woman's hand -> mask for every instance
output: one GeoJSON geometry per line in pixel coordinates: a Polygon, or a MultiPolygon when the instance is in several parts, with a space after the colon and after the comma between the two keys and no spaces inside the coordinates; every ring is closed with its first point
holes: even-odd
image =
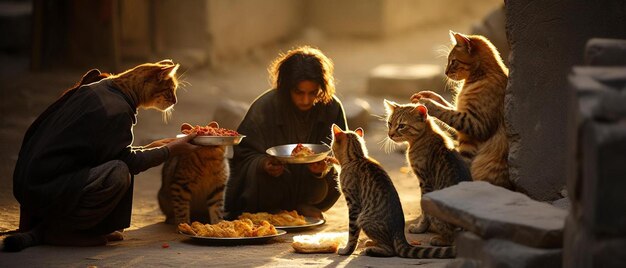
{"type": "Polygon", "coordinates": [[[263,158],[262,166],[263,170],[268,174],[273,177],[278,177],[283,174],[285,168],[284,164],[275,158],[270,156],[267,156],[264,160],[263,158]]]}
{"type": "Polygon", "coordinates": [[[148,149],[149,148],[154,148],[163,146],[177,139],[175,138],[165,138],[167,139],[162,139],[154,141],[147,145],[142,148],[148,149]]]}
{"type": "Polygon", "coordinates": [[[325,159],[320,161],[308,164],[308,167],[309,171],[319,177],[324,177],[326,174],[330,169],[332,164],[339,164],[339,163],[335,158],[331,157],[326,157],[325,159]]]}
{"type": "Polygon", "coordinates": [[[201,147],[190,143],[191,140],[196,137],[197,133],[193,132],[181,138],[176,138],[169,142],[165,145],[169,150],[170,157],[176,156],[182,154],[189,153],[201,147]]]}
{"type": "Polygon", "coordinates": [[[321,175],[322,174],[327,170],[328,166],[325,160],[322,160],[317,162],[311,163],[308,164],[308,168],[310,172],[317,175],[321,175]]]}

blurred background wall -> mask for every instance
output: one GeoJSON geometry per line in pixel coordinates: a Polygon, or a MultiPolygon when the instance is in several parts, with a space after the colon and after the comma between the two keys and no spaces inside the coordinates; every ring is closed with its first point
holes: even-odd
{"type": "Polygon", "coordinates": [[[320,0],[316,1],[294,0],[275,0],[257,1],[235,0],[190,0],[182,2],[171,0],[94,0],[90,1],[68,0],[49,1],[39,0],[1,1],[5,6],[2,16],[14,25],[3,25],[12,30],[9,38],[4,38],[3,49],[8,45],[18,47],[30,54],[30,65],[33,70],[43,70],[62,66],[72,68],[84,68],[96,65],[106,67],[111,70],[119,70],[134,63],[170,57],[174,57],[187,66],[213,66],[249,53],[260,47],[311,32],[331,36],[348,36],[364,38],[382,38],[427,25],[439,24],[462,17],[474,16],[488,4],[492,6],[501,1],[489,0],[464,1],[444,0],[437,1],[417,0],[320,0]]]}

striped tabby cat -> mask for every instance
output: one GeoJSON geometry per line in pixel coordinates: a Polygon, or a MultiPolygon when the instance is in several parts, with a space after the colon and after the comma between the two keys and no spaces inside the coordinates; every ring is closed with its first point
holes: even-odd
{"type": "MultiPolygon", "coordinates": [[[[159,205],[166,217],[166,223],[178,225],[180,223],[190,223],[194,221],[215,224],[223,219],[223,194],[226,181],[229,175],[229,168],[225,156],[225,146],[205,146],[191,153],[171,158],[164,163],[162,174],[162,184],[158,194],[159,205]]],[[[211,122],[209,126],[216,128],[220,126],[215,122],[211,122]]]]}
{"type": "Polygon", "coordinates": [[[450,79],[462,82],[457,90],[455,105],[451,104],[436,93],[429,91],[422,91],[413,95],[410,101],[424,104],[432,115],[458,131],[459,151],[470,164],[470,170],[474,180],[483,180],[512,190],[513,186],[509,179],[508,162],[508,152],[509,148],[504,119],[504,106],[505,90],[508,79],[508,70],[504,64],[498,52],[488,39],[478,35],[468,36],[450,31],[453,45],[448,57],[448,63],[445,73],[450,79]]]}
{"type": "MultiPolygon", "coordinates": [[[[459,154],[454,148],[453,142],[428,115],[427,109],[424,105],[412,104],[401,105],[385,100],[385,107],[387,112],[388,132],[388,137],[396,143],[408,142],[409,146],[407,152],[407,159],[419,181],[422,195],[437,190],[457,184],[462,181],[472,181],[467,165],[459,154]]],[[[409,233],[425,233],[429,228],[440,235],[432,237],[430,241],[431,245],[440,246],[447,246],[452,244],[454,236],[455,226],[444,222],[423,212],[418,222],[409,227],[409,233]]]]}
{"type": "Polygon", "coordinates": [[[454,247],[419,247],[408,244],[404,233],[405,221],[402,208],[398,194],[389,176],[379,164],[368,157],[367,151],[363,138],[363,131],[360,127],[354,131],[343,131],[336,125],[332,125],[333,133],[332,150],[341,167],[340,178],[340,185],[349,209],[349,237],[347,245],[337,252],[341,255],[350,255],[356,248],[361,228],[376,245],[365,249],[365,255],[385,257],[396,256],[411,258],[452,258],[456,255],[454,247]]]}

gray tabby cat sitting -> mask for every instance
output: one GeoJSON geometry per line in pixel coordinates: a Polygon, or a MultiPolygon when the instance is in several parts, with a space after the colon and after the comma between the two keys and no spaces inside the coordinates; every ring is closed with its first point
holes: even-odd
{"type": "MultiPolygon", "coordinates": [[[[385,100],[385,107],[387,112],[388,132],[388,138],[397,143],[408,143],[407,159],[419,181],[422,195],[457,184],[462,181],[472,181],[471,175],[468,166],[459,153],[454,147],[453,142],[428,115],[427,109],[424,105],[412,104],[401,105],[385,100]]],[[[436,246],[447,246],[452,244],[456,227],[422,212],[418,224],[409,226],[409,233],[425,233],[429,228],[439,234],[430,239],[430,244],[436,246]]]]}
{"type": "Polygon", "coordinates": [[[363,137],[363,131],[360,127],[354,131],[342,131],[337,125],[333,125],[333,133],[332,150],[341,167],[340,178],[341,189],[346,199],[349,211],[349,237],[347,245],[337,252],[341,255],[349,255],[356,249],[358,238],[362,229],[375,244],[365,249],[365,255],[383,257],[398,256],[406,258],[452,258],[456,255],[454,247],[427,247],[413,246],[407,243],[404,231],[405,221],[403,211],[398,194],[389,176],[379,163],[369,158],[363,137]]]}

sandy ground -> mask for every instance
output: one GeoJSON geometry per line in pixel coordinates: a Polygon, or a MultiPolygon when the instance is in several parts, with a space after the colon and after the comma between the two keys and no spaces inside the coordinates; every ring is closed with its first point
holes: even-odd
{"type": "MultiPolygon", "coordinates": [[[[418,184],[414,174],[407,172],[404,156],[398,152],[384,152],[381,143],[386,134],[384,123],[374,116],[383,114],[382,96],[366,96],[367,73],[377,65],[388,63],[428,63],[444,65],[445,59],[438,57],[436,51],[438,46],[448,44],[448,29],[466,32],[472,19],[464,19],[452,24],[423,28],[382,40],[324,38],[316,35],[307,35],[296,41],[265,48],[243,58],[215,69],[184,70],[183,79],[190,84],[178,92],[179,101],[169,122],[165,122],[159,112],[141,110],[134,132],[136,145],[146,144],[155,139],[174,136],[181,122],[206,122],[211,119],[216,103],[226,98],[250,103],[257,95],[269,87],[266,69],[268,63],[279,52],[298,44],[311,44],[320,48],[335,61],[338,95],[342,99],[360,97],[370,102],[373,115],[365,134],[370,154],[381,162],[388,171],[400,195],[407,222],[412,223],[420,213],[418,184]]],[[[359,255],[360,247],[349,257],[326,254],[303,255],[294,253],[290,244],[294,235],[321,232],[347,232],[347,208],[343,197],[326,213],[327,223],[317,228],[297,233],[290,233],[261,245],[229,246],[218,246],[193,243],[175,232],[173,227],[163,223],[164,218],[158,207],[156,196],[160,183],[160,165],[136,176],[132,224],[125,232],[125,240],[102,247],[85,248],[41,246],[27,249],[19,253],[0,252],[0,267],[86,267],[90,266],[107,267],[151,266],[192,267],[199,266],[272,267],[392,267],[409,266],[442,267],[450,260],[417,260],[397,258],[374,258],[359,255]]],[[[19,218],[19,206],[12,194],[12,174],[24,132],[37,115],[58,96],[60,90],[70,87],[83,73],[75,71],[53,71],[42,73],[19,72],[10,76],[0,76],[0,115],[0,233],[17,229],[19,218]]],[[[408,235],[408,241],[420,241],[426,245],[430,235],[408,235]]],[[[410,96],[397,100],[406,102],[410,96]]]]}

